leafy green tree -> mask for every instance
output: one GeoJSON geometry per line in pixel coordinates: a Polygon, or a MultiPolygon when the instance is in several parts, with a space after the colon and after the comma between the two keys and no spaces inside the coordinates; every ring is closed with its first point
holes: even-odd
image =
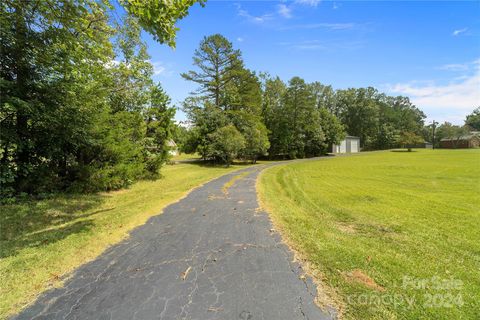
{"type": "Polygon", "coordinates": [[[168,134],[169,120],[173,115],[172,109],[158,108],[158,95],[151,79],[152,69],[145,46],[140,39],[141,26],[151,26],[160,40],[173,43],[175,21],[186,15],[186,9],[195,2],[167,3],[155,1],[123,1],[131,13],[116,25],[112,24],[112,7],[107,0],[84,0],[45,1],[7,0],[0,4],[1,55],[0,82],[0,120],[2,126],[0,148],[0,179],[2,195],[8,196],[22,192],[34,193],[64,190],[88,190],[118,188],[155,171],[163,160],[163,148],[157,149],[158,153],[152,156],[152,140],[158,147],[168,134]]]}
{"type": "Polygon", "coordinates": [[[198,3],[203,6],[207,0],[192,0],[170,1],[148,0],[120,0],[120,2],[125,8],[129,14],[138,18],[141,25],[145,30],[153,35],[155,39],[161,43],[167,43],[170,47],[175,47],[175,42],[176,32],[180,29],[174,25],[177,21],[187,16],[189,8],[196,3],[198,3]]]}
{"type": "Polygon", "coordinates": [[[245,147],[242,151],[244,156],[252,161],[252,163],[256,163],[258,157],[267,155],[270,144],[268,139],[267,130],[263,123],[257,121],[252,124],[254,125],[247,130],[244,134],[245,142],[245,147]]]}
{"type": "Polygon", "coordinates": [[[262,106],[262,115],[263,121],[269,133],[270,148],[269,153],[270,157],[286,154],[288,149],[288,116],[284,104],[284,98],[286,90],[286,85],[279,77],[273,78],[266,74],[262,74],[263,83],[262,106]]]}
{"type": "Polygon", "coordinates": [[[421,134],[424,124],[425,114],[414,105],[410,101],[408,97],[396,96],[398,97],[388,97],[388,105],[392,107],[393,113],[393,118],[389,119],[394,125],[397,130],[414,132],[417,134],[421,134]]]}
{"type": "Polygon", "coordinates": [[[316,154],[316,146],[322,147],[318,145],[323,139],[323,132],[320,128],[318,111],[315,105],[314,99],[308,86],[303,79],[294,76],[289,82],[288,86],[285,93],[284,100],[286,115],[288,120],[286,134],[287,132],[288,149],[288,153],[291,158],[303,157],[307,154],[316,154]]]}
{"type": "Polygon", "coordinates": [[[141,39],[141,30],[136,18],[126,16],[116,35],[116,55],[114,59],[115,63],[106,66],[111,79],[109,90],[109,115],[104,118],[107,124],[97,124],[106,130],[111,126],[110,132],[103,132],[97,141],[100,147],[96,153],[97,157],[93,159],[98,165],[90,169],[91,178],[87,180],[96,179],[98,187],[105,190],[127,186],[137,179],[148,177],[156,177],[161,166],[168,157],[167,142],[171,138],[172,121],[175,111],[169,105],[170,101],[160,85],[154,85],[152,80],[153,68],[149,60],[145,44],[141,39]],[[116,133],[118,128],[129,133],[129,126],[133,126],[131,135],[127,134],[116,133]]]}
{"type": "Polygon", "coordinates": [[[207,99],[217,107],[223,106],[222,93],[226,86],[237,76],[236,71],[242,68],[241,54],[239,50],[233,49],[232,43],[220,34],[214,34],[203,39],[200,44],[199,48],[194,51],[193,64],[200,70],[196,71],[192,70],[180,75],[187,80],[195,82],[200,86],[196,94],[207,99]]]}
{"type": "Polygon", "coordinates": [[[256,75],[248,69],[241,68],[234,71],[236,75],[230,83],[226,86],[223,94],[224,98],[224,109],[230,122],[236,126],[236,127],[244,137],[246,141],[246,148],[241,152],[241,156],[255,162],[258,156],[266,155],[269,146],[268,137],[268,131],[262,121],[261,114],[262,96],[260,82],[256,75]]]}
{"type": "Polygon", "coordinates": [[[407,97],[391,97],[380,93],[375,89],[370,87],[357,89],[339,90],[336,93],[334,111],[339,117],[344,125],[348,134],[355,135],[360,137],[362,146],[366,149],[385,149],[394,147],[397,143],[396,137],[403,131],[410,132],[420,135],[423,131],[425,114],[410,102],[407,97]]]}
{"type": "Polygon", "coordinates": [[[407,148],[409,152],[411,152],[413,146],[423,143],[424,141],[422,137],[412,132],[402,132],[399,136],[397,141],[403,148],[407,148]]]}
{"type": "Polygon", "coordinates": [[[465,122],[465,124],[473,130],[480,131],[480,107],[477,107],[471,114],[467,115],[465,122]]]}
{"type": "Polygon", "coordinates": [[[166,143],[174,137],[175,127],[173,120],[175,113],[175,109],[170,106],[170,99],[159,83],[155,86],[152,86],[150,90],[150,103],[148,107],[144,112],[144,116],[147,129],[145,140],[146,168],[150,174],[150,175],[154,177],[158,175],[160,167],[169,157],[169,148],[166,143]]]}
{"type": "Polygon", "coordinates": [[[233,118],[231,113],[232,122],[243,136],[245,140],[245,147],[239,154],[242,158],[248,159],[255,163],[258,157],[266,155],[270,144],[268,138],[268,131],[259,116],[245,111],[235,111],[233,114],[233,118]]]}
{"type": "Polygon", "coordinates": [[[332,146],[333,144],[338,145],[346,136],[344,128],[339,119],[325,108],[324,106],[319,109],[319,124],[324,134],[324,141],[323,145],[324,147],[320,152],[324,154],[328,152],[328,148],[332,146]]]}
{"type": "Polygon", "coordinates": [[[326,86],[318,82],[314,82],[310,84],[310,88],[313,96],[315,100],[315,103],[318,109],[324,108],[328,110],[332,114],[338,117],[340,111],[337,109],[335,92],[331,86],[326,86]]]}
{"type": "MultiPolygon", "coordinates": [[[[255,73],[244,67],[240,51],[234,49],[232,43],[223,36],[216,34],[204,38],[195,52],[193,60],[199,71],[190,71],[182,75],[185,79],[199,83],[199,88],[195,96],[188,98],[184,103],[184,109],[193,125],[191,138],[198,138],[196,149],[205,159],[215,153],[214,148],[219,145],[212,138],[212,133],[232,123],[246,140],[247,148],[238,154],[254,161],[260,155],[265,154],[268,147],[268,140],[267,131],[261,119],[262,94],[259,80],[255,73]]],[[[223,159],[223,157],[214,156],[218,158],[223,159]]],[[[190,147],[194,143],[189,143],[190,147]]]]}
{"type": "Polygon", "coordinates": [[[98,116],[98,121],[92,133],[92,137],[95,142],[93,147],[88,147],[85,151],[84,157],[89,156],[88,160],[88,165],[80,167],[80,172],[82,179],[76,179],[71,187],[73,190],[90,191],[104,190],[105,191],[121,188],[130,185],[132,182],[145,176],[146,168],[143,140],[146,133],[146,126],[142,118],[141,114],[124,111],[120,111],[113,114],[106,112],[98,116]]]}
{"type": "Polygon", "coordinates": [[[174,123],[173,126],[172,135],[172,139],[174,140],[177,145],[179,152],[184,153],[193,153],[194,152],[190,152],[184,151],[189,148],[187,147],[189,132],[188,128],[182,123],[181,122],[179,123],[174,123]]]}
{"type": "Polygon", "coordinates": [[[469,127],[467,126],[462,126],[454,125],[448,122],[445,122],[439,126],[436,131],[436,140],[439,141],[444,138],[451,139],[454,146],[455,148],[461,138],[461,137],[469,133],[469,127]]]}
{"type": "Polygon", "coordinates": [[[211,142],[211,148],[209,151],[209,155],[215,158],[221,159],[228,167],[231,163],[245,146],[245,140],[241,133],[232,125],[228,125],[218,129],[214,132],[209,135],[211,142]]]}
{"type": "Polygon", "coordinates": [[[108,66],[111,81],[110,96],[110,105],[113,112],[123,111],[142,112],[149,102],[151,97],[150,92],[152,86],[153,66],[149,61],[150,57],[147,52],[146,44],[141,39],[141,29],[136,18],[128,16],[127,15],[117,27],[118,31],[115,38],[115,56],[108,66]]]}
{"type": "Polygon", "coordinates": [[[339,116],[346,129],[347,134],[360,137],[360,142],[362,146],[367,145],[372,142],[372,138],[375,134],[375,130],[378,126],[378,106],[374,98],[377,93],[376,89],[369,87],[370,88],[365,88],[342,90],[337,91],[337,107],[339,110],[339,116]]]}
{"type": "Polygon", "coordinates": [[[236,69],[232,70],[232,80],[227,84],[222,92],[222,108],[228,112],[234,114],[235,111],[245,111],[257,115],[261,115],[262,95],[260,81],[254,72],[244,68],[243,65],[238,65],[236,69]]]}
{"type": "Polygon", "coordinates": [[[185,138],[182,144],[181,145],[181,152],[187,153],[188,154],[192,154],[198,151],[197,149],[200,138],[198,131],[199,131],[198,128],[194,127],[186,130],[185,134],[185,138]]]}
{"type": "Polygon", "coordinates": [[[196,97],[188,97],[183,104],[183,110],[185,111],[193,126],[190,131],[188,143],[190,151],[197,151],[205,160],[209,158],[211,146],[210,134],[214,132],[218,129],[227,125],[229,122],[224,111],[218,107],[210,103],[207,99],[196,97]]]}
{"type": "Polygon", "coordinates": [[[104,78],[103,67],[112,57],[112,47],[109,40],[113,30],[107,24],[106,5],[93,0],[80,3],[76,1],[69,1],[68,6],[56,1],[18,1],[3,1],[0,7],[1,53],[1,117],[2,121],[1,158],[2,192],[40,192],[47,191],[53,186],[64,189],[71,175],[69,168],[88,139],[88,134],[93,122],[92,116],[106,108],[103,100],[106,95],[102,85],[104,78]]]}

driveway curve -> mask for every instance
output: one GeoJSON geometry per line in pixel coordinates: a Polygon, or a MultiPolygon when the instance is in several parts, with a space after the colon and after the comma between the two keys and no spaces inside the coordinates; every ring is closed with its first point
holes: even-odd
{"type": "Polygon", "coordinates": [[[251,320],[258,319],[286,320],[303,319],[331,319],[330,315],[315,306],[316,287],[310,279],[302,276],[303,272],[300,266],[292,261],[293,255],[273,230],[267,214],[258,210],[255,184],[258,174],[266,166],[258,166],[245,169],[223,176],[196,189],[180,201],[167,207],[162,214],[153,217],[144,225],[132,231],[129,238],[110,248],[95,260],[80,267],[66,283],[64,287],[46,292],[31,306],[15,317],[15,319],[231,319],[251,320]],[[227,191],[225,186],[234,181],[227,191]]]}

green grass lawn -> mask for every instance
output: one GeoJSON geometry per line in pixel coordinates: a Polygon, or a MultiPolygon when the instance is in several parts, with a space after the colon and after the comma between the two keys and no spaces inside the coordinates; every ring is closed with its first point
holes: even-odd
{"type": "Polygon", "coordinates": [[[123,239],[131,229],[145,223],[148,218],[161,212],[163,208],[185,195],[191,189],[216,177],[241,168],[240,166],[232,166],[228,168],[203,166],[196,164],[166,165],[162,170],[163,178],[153,181],[144,181],[134,184],[131,188],[114,192],[90,195],[59,195],[47,200],[22,202],[17,204],[0,206],[0,318],[5,318],[34,300],[37,295],[48,288],[61,285],[63,279],[75,268],[99,255],[109,246],[123,239]]]}
{"type": "Polygon", "coordinates": [[[307,263],[311,271],[324,286],[329,296],[344,313],[345,318],[362,319],[480,319],[480,150],[417,150],[413,152],[377,152],[276,166],[264,171],[259,182],[259,193],[262,204],[270,213],[274,223],[289,243],[307,263]]]}

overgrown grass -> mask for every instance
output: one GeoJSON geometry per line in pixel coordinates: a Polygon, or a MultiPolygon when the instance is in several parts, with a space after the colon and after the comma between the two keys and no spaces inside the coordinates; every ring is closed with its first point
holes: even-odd
{"type": "Polygon", "coordinates": [[[337,301],[346,318],[361,319],[480,319],[480,150],[417,150],[413,152],[380,152],[276,166],[264,171],[259,182],[259,193],[263,204],[290,244],[307,260],[314,271],[337,301]],[[443,279],[443,286],[438,286],[443,279]]]}
{"type": "Polygon", "coordinates": [[[22,202],[17,204],[0,206],[0,318],[4,318],[20,309],[33,300],[41,292],[53,286],[61,286],[62,279],[78,266],[96,257],[108,247],[124,238],[132,228],[144,224],[148,218],[161,212],[164,207],[180,198],[193,188],[211,179],[240,168],[239,166],[224,167],[207,167],[196,164],[167,165],[162,170],[163,178],[155,181],[144,181],[134,184],[131,188],[109,193],[89,195],[59,195],[47,200],[22,202]]]}

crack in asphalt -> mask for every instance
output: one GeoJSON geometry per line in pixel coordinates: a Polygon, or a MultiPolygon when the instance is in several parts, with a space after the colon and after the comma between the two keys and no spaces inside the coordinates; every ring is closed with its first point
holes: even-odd
{"type": "Polygon", "coordinates": [[[258,210],[255,183],[258,175],[264,166],[245,169],[223,176],[194,190],[185,198],[166,208],[162,214],[150,218],[148,222],[132,231],[129,238],[108,249],[95,260],[80,267],[62,288],[50,290],[41,295],[36,302],[17,315],[15,319],[198,319],[272,319],[277,320],[312,319],[332,319],[331,315],[315,306],[316,288],[310,278],[304,276],[300,265],[293,261],[293,255],[282,241],[280,235],[273,230],[267,214],[258,210]],[[239,174],[243,174],[228,189],[228,197],[223,193],[223,185],[239,174]]]}

